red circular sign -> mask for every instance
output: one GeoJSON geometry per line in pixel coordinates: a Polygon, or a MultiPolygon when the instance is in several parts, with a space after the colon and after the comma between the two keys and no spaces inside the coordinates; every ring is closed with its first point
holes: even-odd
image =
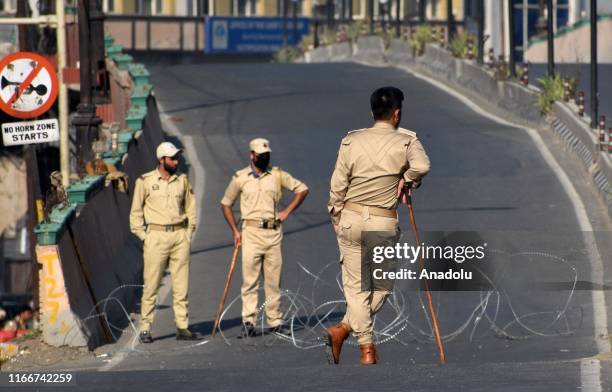
{"type": "Polygon", "coordinates": [[[43,114],[51,108],[58,94],[58,79],[54,66],[44,57],[35,53],[25,52],[19,52],[4,57],[0,62],[0,109],[11,116],[22,119],[34,118],[43,114]]]}

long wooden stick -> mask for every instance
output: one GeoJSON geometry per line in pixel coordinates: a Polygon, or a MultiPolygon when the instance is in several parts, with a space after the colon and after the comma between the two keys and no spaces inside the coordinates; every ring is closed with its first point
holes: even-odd
{"type": "MultiPolygon", "coordinates": [[[[430,291],[429,286],[427,279],[425,279],[425,290],[432,321],[439,351],[441,365],[446,363],[446,359],[441,337],[439,330],[436,313],[433,304],[432,296],[430,291]]],[[[406,204],[409,210],[410,219],[413,232],[416,240],[417,246],[421,243],[420,240],[416,223],[414,215],[414,212],[411,198],[413,189],[409,188],[406,198],[406,204]]],[[[421,268],[424,268],[424,261],[421,255],[420,260],[420,264],[421,268]]]]}
{"type": "Polygon", "coordinates": [[[221,300],[218,307],[215,320],[212,331],[212,336],[214,337],[217,330],[219,326],[221,314],[223,312],[224,306],[227,296],[232,278],[237,258],[240,245],[234,246],[234,247],[234,248],[229,270],[221,300]]]}

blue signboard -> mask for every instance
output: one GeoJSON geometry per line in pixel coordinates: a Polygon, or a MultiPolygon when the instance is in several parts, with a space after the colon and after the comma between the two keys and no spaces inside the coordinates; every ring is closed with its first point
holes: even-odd
{"type": "MultiPolygon", "coordinates": [[[[283,17],[224,17],[206,16],[205,53],[270,53],[279,50],[283,43],[283,17]]],[[[309,18],[297,18],[297,42],[301,41],[302,36],[309,34],[309,18]]],[[[293,45],[294,27],[293,18],[287,18],[287,35],[288,45],[293,45]]]]}

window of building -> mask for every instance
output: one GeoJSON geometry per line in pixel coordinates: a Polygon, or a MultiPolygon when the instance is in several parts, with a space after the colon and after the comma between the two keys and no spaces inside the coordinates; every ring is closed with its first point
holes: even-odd
{"type": "Polygon", "coordinates": [[[16,13],[16,0],[1,0],[0,3],[0,12],[2,12],[8,14],[12,14],[16,13]]]}
{"type": "Polygon", "coordinates": [[[191,16],[195,14],[194,0],[187,0],[186,9],[187,15],[191,16]]]}
{"type": "Polygon", "coordinates": [[[151,15],[152,13],[152,0],[136,0],[135,5],[135,13],[141,15],[151,15]]]}
{"type": "Polygon", "coordinates": [[[232,14],[235,16],[252,16],[256,15],[256,6],[257,0],[232,0],[232,14]]]}
{"type": "MultiPolygon", "coordinates": [[[[287,5],[287,14],[292,16],[294,4],[298,3],[297,4],[297,14],[299,15],[303,15],[303,0],[296,0],[298,1],[290,0],[277,0],[277,5],[278,15],[281,16],[283,15],[284,7],[285,2],[287,5]]],[[[328,0],[322,0],[321,1],[325,2],[328,0]]]]}
{"type": "Polygon", "coordinates": [[[115,6],[114,8],[115,3],[114,0],[103,0],[103,11],[106,13],[114,13],[115,11],[115,6]]]}
{"type": "Polygon", "coordinates": [[[417,0],[406,0],[404,4],[405,10],[404,8],[404,13],[407,18],[412,19],[417,19],[419,15],[419,1],[417,0]]]}

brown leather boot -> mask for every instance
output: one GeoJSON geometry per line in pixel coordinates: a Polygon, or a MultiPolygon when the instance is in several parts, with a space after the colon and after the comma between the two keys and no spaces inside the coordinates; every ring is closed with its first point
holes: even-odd
{"type": "Polygon", "coordinates": [[[331,363],[338,364],[340,356],[342,346],[344,342],[348,337],[350,332],[349,328],[343,323],[338,324],[333,326],[326,329],[327,338],[326,347],[328,355],[328,362],[331,363]]]}
{"type": "Polygon", "coordinates": [[[365,345],[360,345],[360,349],[361,353],[360,358],[360,363],[363,365],[372,365],[377,363],[378,358],[374,344],[367,344],[365,345]]]}

